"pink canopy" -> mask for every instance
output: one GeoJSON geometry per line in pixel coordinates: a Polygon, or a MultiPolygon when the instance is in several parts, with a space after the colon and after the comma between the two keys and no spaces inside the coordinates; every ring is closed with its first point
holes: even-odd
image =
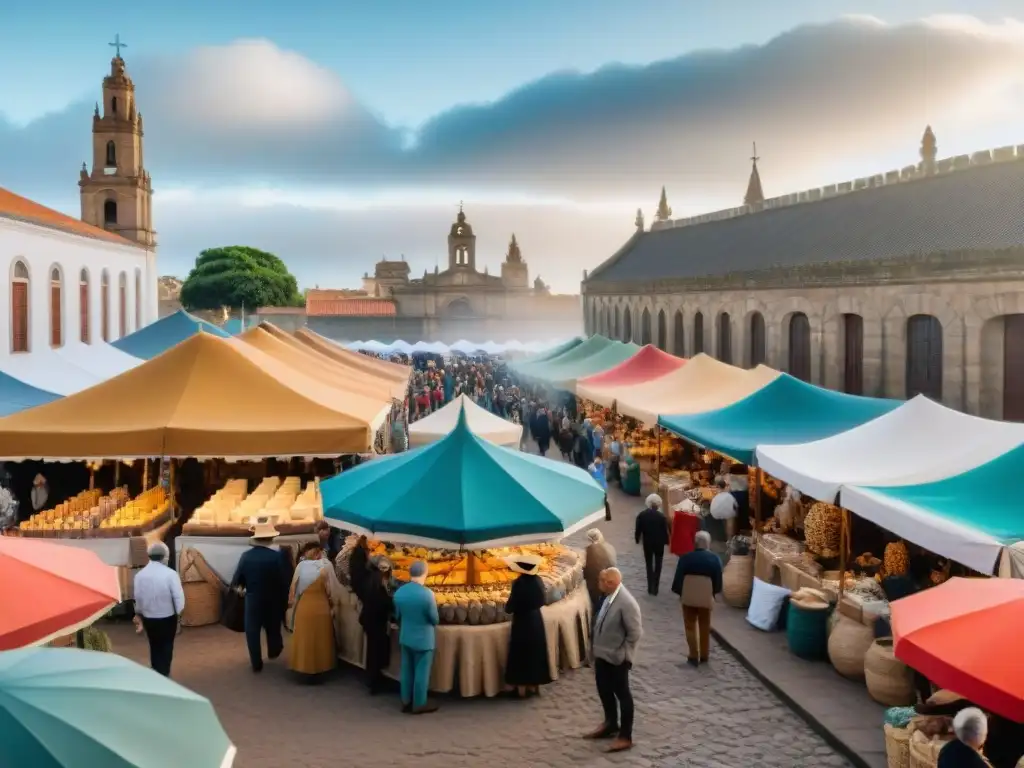
{"type": "Polygon", "coordinates": [[[577,385],[584,385],[589,388],[599,389],[637,384],[656,379],[679,369],[686,363],[685,359],[673,356],[651,345],[645,345],[631,357],[608,370],[580,380],[577,385]]]}

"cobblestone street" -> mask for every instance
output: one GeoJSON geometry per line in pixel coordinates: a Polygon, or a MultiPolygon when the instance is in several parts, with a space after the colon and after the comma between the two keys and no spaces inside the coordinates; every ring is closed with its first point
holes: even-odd
{"type": "MultiPolygon", "coordinates": [[[[320,687],[301,684],[290,676],[283,659],[269,664],[259,677],[249,671],[243,637],[218,627],[185,630],[176,643],[173,678],[212,699],[225,728],[239,748],[238,768],[333,768],[342,764],[368,765],[381,759],[385,765],[420,768],[520,764],[537,768],[605,765],[722,768],[757,766],[824,768],[849,764],[724,650],[713,648],[710,665],[696,670],[686,665],[681,615],[676,598],[669,589],[675,558],[667,556],[660,597],[647,596],[642,559],[632,540],[633,521],[643,502],[612,491],[613,520],[600,526],[617,549],[626,584],[640,602],[644,615],[644,635],[631,682],[637,707],[634,750],[618,755],[604,755],[600,744],[582,740],[581,735],[600,724],[600,707],[589,668],[566,673],[539,698],[528,701],[442,699],[440,712],[413,718],[400,714],[397,695],[368,696],[354,670],[344,669],[320,687]]],[[[133,634],[129,625],[109,628],[116,651],[148,664],[146,642],[133,634]]],[[[581,546],[582,534],[569,543],[581,546]]]]}

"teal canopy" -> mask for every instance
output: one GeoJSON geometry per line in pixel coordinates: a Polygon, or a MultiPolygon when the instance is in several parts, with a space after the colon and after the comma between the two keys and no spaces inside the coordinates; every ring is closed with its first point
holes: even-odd
{"type": "Polygon", "coordinates": [[[229,338],[230,334],[213,324],[200,319],[183,310],[182,309],[114,342],[112,346],[141,359],[148,360],[153,358],[188,338],[202,331],[224,338],[229,338]]]}
{"type": "Polygon", "coordinates": [[[583,339],[576,337],[568,341],[564,342],[544,351],[518,359],[512,366],[517,369],[529,365],[550,360],[568,352],[583,343],[583,339]]]}
{"type": "Polygon", "coordinates": [[[583,470],[567,464],[498,446],[471,434],[463,411],[453,431],[437,442],[415,450],[377,458],[320,483],[324,515],[332,524],[384,540],[438,547],[482,549],[532,541],[557,540],[604,516],[604,490],[583,470]]]}
{"type": "Polygon", "coordinates": [[[771,382],[745,398],[723,408],[696,414],[659,416],[659,425],[695,443],[749,465],[755,462],[754,452],[758,445],[788,445],[823,439],[853,428],[889,412],[900,405],[901,401],[854,396],[825,389],[803,382],[787,374],[782,374],[771,382]]]}
{"type": "Polygon", "coordinates": [[[0,417],[10,415],[34,406],[48,403],[60,398],[60,396],[37,388],[23,382],[5,373],[0,372],[0,417]]]}
{"type": "Polygon", "coordinates": [[[517,366],[515,370],[522,375],[542,380],[553,385],[560,385],[572,388],[577,379],[597,374],[615,366],[637,353],[641,348],[634,344],[614,341],[598,334],[589,338],[577,346],[551,359],[530,364],[517,366]]]}
{"type": "Polygon", "coordinates": [[[209,701],[161,675],[116,654],[75,649],[38,647],[0,652],[0,765],[39,768],[180,768],[184,766],[230,768],[236,753],[209,701]]]}
{"type": "Polygon", "coordinates": [[[858,515],[931,551],[985,573],[991,573],[1003,547],[1024,541],[1024,502],[1012,486],[1013,479],[1024,477],[1024,446],[1019,446],[993,460],[958,475],[923,484],[883,487],[843,486],[840,495],[840,504],[858,515]]]}

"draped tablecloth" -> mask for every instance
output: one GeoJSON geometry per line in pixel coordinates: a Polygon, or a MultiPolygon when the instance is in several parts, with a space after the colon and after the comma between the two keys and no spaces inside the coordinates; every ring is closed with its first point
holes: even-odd
{"type": "Polygon", "coordinates": [[[40,539],[41,541],[91,550],[106,564],[115,567],[135,567],[148,561],[140,563],[137,555],[133,557],[133,548],[144,553],[150,544],[158,540],[162,540],[173,523],[169,521],[140,536],[134,537],[92,538],[63,538],[59,537],[40,539]]]}
{"type": "MultiPolygon", "coordinates": [[[[458,678],[458,693],[465,698],[481,695],[492,697],[505,690],[504,677],[510,631],[510,622],[488,625],[439,625],[436,634],[436,647],[431,674],[430,690],[440,693],[452,692],[458,678]]],[[[564,599],[541,609],[545,625],[551,676],[556,680],[561,669],[577,669],[585,663],[589,655],[589,632],[592,608],[586,586],[581,586],[564,599]]],[[[339,658],[356,666],[364,667],[365,649],[365,636],[359,621],[359,601],[349,589],[345,588],[340,595],[332,595],[339,658]]],[[[386,675],[398,680],[400,659],[397,632],[393,632],[391,663],[386,675]]]]}
{"type": "MultiPolygon", "coordinates": [[[[221,580],[228,584],[232,582],[241,555],[251,546],[249,537],[239,536],[195,536],[181,535],[175,541],[176,565],[179,575],[183,575],[181,568],[181,553],[188,548],[196,549],[221,580]]],[[[286,547],[297,548],[306,543],[317,540],[316,534],[296,534],[276,537],[274,544],[275,549],[286,547]]]]}

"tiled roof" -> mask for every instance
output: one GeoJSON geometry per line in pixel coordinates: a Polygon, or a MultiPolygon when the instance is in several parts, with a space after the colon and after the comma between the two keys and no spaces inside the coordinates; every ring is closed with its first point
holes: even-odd
{"type": "Polygon", "coordinates": [[[716,221],[658,229],[635,236],[634,241],[591,273],[587,283],[620,282],[647,282],[661,279],[715,277],[769,269],[835,262],[864,261],[946,252],[997,250],[1024,246],[1024,160],[1019,159],[966,168],[923,178],[855,191],[826,199],[765,210],[716,221]]]}
{"type": "Polygon", "coordinates": [[[319,300],[307,297],[306,314],[310,316],[360,316],[389,317],[397,314],[395,305],[393,301],[375,298],[352,298],[319,300]]]}
{"type": "Polygon", "coordinates": [[[89,224],[39,204],[0,187],[0,218],[8,218],[66,232],[72,234],[120,244],[141,247],[136,243],[117,234],[89,224]]]}
{"type": "Polygon", "coordinates": [[[288,307],[269,306],[256,309],[252,314],[265,315],[288,315],[303,314],[305,311],[303,307],[288,307]]]}

